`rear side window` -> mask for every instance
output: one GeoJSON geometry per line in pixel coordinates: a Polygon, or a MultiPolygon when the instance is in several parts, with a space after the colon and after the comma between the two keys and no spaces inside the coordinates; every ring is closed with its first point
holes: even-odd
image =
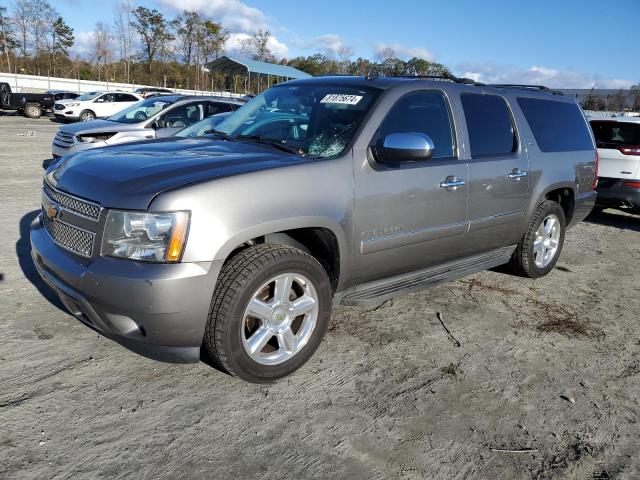
{"type": "Polygon", "coordinates": [[[569,151],[590,150],[594,148],[586,122],[580,109],[577,104],[573,103],[522,97],[517,100],[532,131],[540,150],[544,152],[562,152],[569,151]]]}
{"type": "Polygon", "coordinates": [[[210,102],[208,107],[207,116],[211,116],[220,113],[229,112],[234,110],[233,104],[221,102],[210,102]]]}
{"type": "Polygon", "coordinates": [[[394,133],[404,133],[413,132],[427,134],[432,140],[435,147],[432,158],[447,158],[454,157],[454,151],[453,130],[448,106],[443,94],[435,91],[422,91],[409,94],[397,101],[383,121],[378,131],[376,143],[382,141],[388,135],[394,133]]]}
{"type": "Polygon", "coordinates": [[[640,145],[640,123],[630,123],[610,121],[591,121],[591,125],[596,141],[597,148],[617,148],[625,146],[635,146],[640,145]]]}
{"type": "Polygon", "coordinates": [[[491,156],[509,155],[517,150],[517,142],[512,117],[505,100],[501,97],[496,95],[462,93],[461,99],[468,131],[471,153],[472,158],[491,156]]]}

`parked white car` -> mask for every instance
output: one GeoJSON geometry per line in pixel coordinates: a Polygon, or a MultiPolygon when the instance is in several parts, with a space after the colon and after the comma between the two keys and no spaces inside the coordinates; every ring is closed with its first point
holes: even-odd
{"type": "Polygon", "coordinates": [[[600,160],[599,165],[599,171],[597,206],[618,208],[632,212],[640,213],[640,118],[632,117],[613,117],[615,118],[597,119],[591,118],[590,122],[595,138],[600,160]]]}
{"type": "Polygon", "coordinates": [[[105,118],[111,116],[143,99],[140,95],[134,93],[122,92],[90,92],[82,95],[72,100],[61,100],[54,103],[54,116],[57,118],[70,121],[89,121],[99,118],[105,118]]]}

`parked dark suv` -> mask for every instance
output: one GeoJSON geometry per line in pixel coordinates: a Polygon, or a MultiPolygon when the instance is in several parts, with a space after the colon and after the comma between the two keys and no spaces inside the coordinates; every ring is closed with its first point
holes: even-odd
{"type": "Polygon", "coordinates": [[[327,77],[287,82],[263,92],[202,137],[173,138],[91,150],[62,158],[48,169],[44,182],[42,214],[31,226],[32,255],[39,272],[76,317],[106,335],[146,355],[172,361],[198,361],[203,344],[213,360],[230,373],[253,382],[270,381],[293,372],[311,357],[326,331],[333,304],[366,305],[506,263],[515,273],[534,278],[549,274],[561,254],[566,229],[584,219],[595,202],[596,150],[589,126],[574,100],[544,89],[521,86],[490,86],[454,79],[327,77]]]}

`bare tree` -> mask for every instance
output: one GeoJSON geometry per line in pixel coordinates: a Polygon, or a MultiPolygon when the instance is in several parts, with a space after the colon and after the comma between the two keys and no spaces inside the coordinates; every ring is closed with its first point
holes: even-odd
{"type": "Polygon", "coordinates": [[[20,41],[20,53],[23,65],[29,54],[29,32],[31,17],[31,11],[30,0],[16,0],[14,4],[13,15],[13,22],[17,28],[20,41]]]}
{"type": "Polygon", "coordinates": [[[337,52],[339,73],[343,73],[344,74],[348,73],[349,68],[351,61],[352,56],[353,58],[354,53],[354,49],[349,46],[344,45],[339,48],[337,52]]]}
{"type": "Polygon", "coordinates": [[[41,75],[41,65],[40,56],[47,53],[50,61],[50,55],[53,47],[49,41],[52,37],[54,23],[58,16],[56,10],[51,6],[47,0],[29,0],[29,13],[30,21],[29,25],[33,42],[35,66],[38,75],[41,75]]]}
{"type": "Polygon", "coordinates": [[[108,78],[107,71],[107,66],[111,59],[111,47],[112,35],[109,26],[103,22],[97,22],[93,34],[93,44],[92,59],[96,67],[99,81],[101,80],[102,67],[104,67],[105,73],[105,78],[108,78]]]}
{"type": "Polygon", "coordinates": [[[132,54],[134,37],[133,16],[133,4],[131,0],[122,0],[116,8],[115,13],[115,29],[120,49],[120,59],[123,63],[124,69],[124,76],[126,83],[130,83],[131,60],[132,54]]]}
{"type": "Polygon", "coordinates": [[[379,52],[378,51],[376,56],[381,63],[386,63],[390,61],[391,60],[396,58],[396,52],[394,48],[389,46],[382,48],[379,52]]]}
{"type": "Polygon", "coordinates": [[[271,31],[260,29],[250,37],[241,42],[241,49],[242,53],[250,55],[255,60],[271,62],[275,61],[275,58],[268,45],[268,44],[272,37],[271,31]]]}
{"type": "Polygon", "coordinates": [[[10,19],[7,14],[7,8],[3,6],[0,6],[0,52],[6,56],[7,67],[9,72],[12,72],[11,64],[10,51],[15,50],[17,43],[14,37],[10,19]]]}

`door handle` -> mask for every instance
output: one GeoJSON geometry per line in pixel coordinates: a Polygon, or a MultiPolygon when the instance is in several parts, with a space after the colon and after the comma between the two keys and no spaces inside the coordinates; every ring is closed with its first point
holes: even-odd
{"type": "Polygon", "coordinates": [[[507,175],[508,177],[509,178],[513,180],[518,181],[522,178],[526,177],[528,173],[517,168],[514,168],[512,172],[507,175]]]}
{"type": "Polygon", "coordinates": [[[462,180],[458,179],[454,176],[448,176],[444,181],[440,183],[440,188],[444,188],[448,191],[453,191],[457,190],[458,187],[460,187],[464,186],[466,182],[462,180]]]}

